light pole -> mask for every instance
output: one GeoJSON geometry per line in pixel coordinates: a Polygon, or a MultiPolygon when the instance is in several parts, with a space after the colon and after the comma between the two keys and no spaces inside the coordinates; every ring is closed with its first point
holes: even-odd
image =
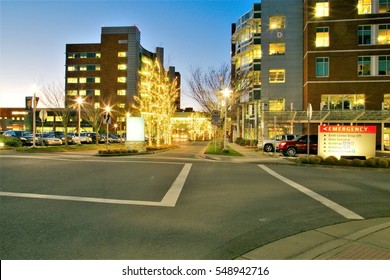
{"type": "Polygon", "coordinates": [[[224,144],[223,151],[226,152],[227,150],[226,141],[227,143],[227,136],[226,138],[227,130],[227,104],[228,98],[232,92],[229,88],[225,88],[222,92],[222,93],[224,97],[225,106],[224,121],[224,144]]]}
{"type": "Polygon", "coordinates": [[[35,143],[36,129],[36,94],[34,91],[33,96],[33,100],[32,104],[33,108],[33,140],[32,138],[33,142],[32,147],[34,148],[36,147],[35,143]]]}
{"type": "Polygon", "coordinates": [[[81,144],[80,132],[81,130],[81,105],[83,102],[83,100],[81,96],[79,96],[76,101],[77,101],[78,107],[78,133],[79,143],[81,144]]]}

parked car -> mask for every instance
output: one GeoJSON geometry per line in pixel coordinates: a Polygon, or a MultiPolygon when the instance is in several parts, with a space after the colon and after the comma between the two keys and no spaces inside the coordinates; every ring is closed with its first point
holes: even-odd
{"type": "Polygon", "coordinates": [[[96,139],[98,139],[98,143],[105,143],[106,139],[105,136],[101,135],[97,134],[99,133],[93,132],[86,132],[86,134],[84,135],[86,135],[92,139],[92,143],[96,143],[96,139]]]}
{"type": "Polygon", "coordinates": [[[120,135],[116,134],[111,134],[107,135],[110,137],[108,139],[110,143],[119,143],[121,142],[121,138],[120,135]]]}
{"type": "MultiPolygon", "coordinates": [[[[51,137],[54,137],[62,140],[62,143],[65,144],[65,132],[57,131],[53,131],[48,133],[51,137]]],[[[70,132],[68,132],[67,135],[67,143],[70,144],[77,144],[79,143],[79,139],[78,138],[74,133],[70,132]]]]}
{"type": "MultiPolygon", "coordinates": [[[[286,156],[294,156],[299,153],[307,153],[307,142],[308,138],[307,135],[302,135],[290,141],[283,141],[279,143],[278,147],[282,154],[286,156]]],[[[317,154],[318,148],[318,135],[310,135],[309,152],[309,153],[313,154],[317,154]]]]}
{"type": "Polygon", "coordinates": [[[44,146],[58,146],[63,144],[62,140],[58,138],[53,137],[49,134],[48,133],[44,133],[42,134],[37,134],[37,145],[44,146]]]}
{"type": "Polygon", "coordinates": [[[292,140],[300,135],[296,134],[279,134],[275,136],[269,139],[266,139],[258,142],[258,147],[262,149],[265,152],[273,152],[274,150],[274,146],[277,147],[277,151],[278,149],[279,142],[292,140]]]}
{"type": "Polygon", "coordinates": [[[33,136],[31,132],[23,130],[6,130],[8,131],[4,131],[3,136],[8,137],[16,138],[20,140],[21,140],[23,146],[28,146],[33,144],[33,136]]]}
{"type": "Polygon", "coordinates": [[[93,142],[91,137],[89,135],[88,137],[88,132],[81,132],[80,135],[80,142],[84,144],[91,144],[93,142]]]}

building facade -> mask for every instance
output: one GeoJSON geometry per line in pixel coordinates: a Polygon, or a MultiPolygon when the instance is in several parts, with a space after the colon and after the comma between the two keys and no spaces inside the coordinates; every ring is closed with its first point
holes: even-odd
{"type": "MultiPolygon", "coordinates": [[[[145,62],[157,59],[164,65],[164,49],[159,47],[152,53],[141,46],[141,35],[139,29],[135,26],[127,27],[103,27],[101,34],[101,43],[85,44],[66,44],[66,87],[67,105],[74,104],[77,97],[82,96],[86,101],[94,104],[95,108],[103,108],[107,106],[113,107],[113,120],[119,122],[124,122],[125,117],[125,113],[131,111],[134,96],[138,94],[139,76],[139,71],[141,71],[145,62]]],[[[180,73],[175,71],[175,67],[169,67],[169,76],[171,79],[178,78],[178,85],[180,88],[180,73]]],[[[178,111],[180,108],[180,93],[176,104],[178,111]]]]}
{"type": "Polygon", "coordinates": [[[250,11],[242,16],[233,26],[232,31],[232,80],[250,80],[246,83],[236,83],[250,86],[248,90],[243,89],[240,93],[241,115],[238,125],[242,127],[240,136],[247,139],[258,139],[262,137],[268,137],[278,133],[285,133],[292,129],[290,124],[282,124],[277,128],[268,125],[262,117],[264,111],[302,110],[303,56],[303,36],[302,32],[303,20],[303,5],[302,0],[285,1],[281,0],[264,0],[259,3],[255,3],[250,11]]]}

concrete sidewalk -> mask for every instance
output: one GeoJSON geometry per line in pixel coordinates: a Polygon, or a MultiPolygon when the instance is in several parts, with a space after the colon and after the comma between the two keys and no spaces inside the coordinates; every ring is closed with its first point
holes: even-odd
{"type": "Polygon", "coordinates": [[[390,260],[390,218],[377,218],[377,219],[353,221],[335,225],[324,227],[290,236],[265,245],[240,256],[237,260],[390,260]]]}

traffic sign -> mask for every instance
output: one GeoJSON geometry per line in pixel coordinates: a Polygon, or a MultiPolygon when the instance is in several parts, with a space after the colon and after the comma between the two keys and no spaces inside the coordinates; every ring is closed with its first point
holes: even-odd
{"type": "Polygon", "coordinates": [[[212,113],[212,124],[215,125],[220,125],[221,121],[220,116],[221,114],[219,110],[213,110],[212,113]]]}
{"type": "Polygon", "coordinates": [[[103,124],[111,124],[111,119],[112,119],[110,114],[108,113],[107,113],[103,115],[103,124]]]}
{"type": "Polygon", "coordinates": [[[42,109],[41,111],[40,109],[39,116],[41,120],[41,121],[45,121],[47,119],[47,115],[48,115],[46,110],[42,109]]]}

